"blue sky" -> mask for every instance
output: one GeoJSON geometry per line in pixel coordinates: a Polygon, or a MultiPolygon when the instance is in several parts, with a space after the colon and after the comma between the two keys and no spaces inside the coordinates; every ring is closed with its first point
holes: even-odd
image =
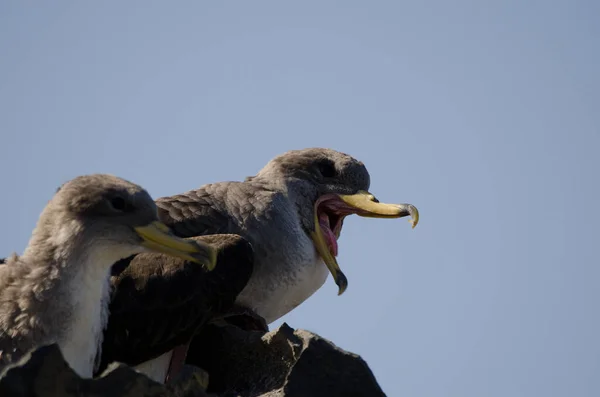
{"type": "Polygon", "coordinates": [[[155,197],[179,193],[209,182],[241,179],[256,172],[272,157],[287,150],[316,146],[336,148],[363,160],[371,172],[371,190],[381,201],[414,203],[421,211],[421,223],[413,231],[405,220],[347,219],[340,241],[339,263],[349,279],[349,289],[339,298],[332,280],[284,320],[293,327],[310,329],[365,358],[388,396],[439,397],[600,396],[600,322],[598,315],[600,269],[597,258],[599,212],[600,84],[600,3],[589,1],[482,1],[364,2],[352,1],[254,2],[144,1],[114,2],[27,2],[7,0],[0,3],[0,167],[2,222],[0,255],[23,250],[43,206],[61,183],[79,174],[109,172],[142,184],[155,197]]]}

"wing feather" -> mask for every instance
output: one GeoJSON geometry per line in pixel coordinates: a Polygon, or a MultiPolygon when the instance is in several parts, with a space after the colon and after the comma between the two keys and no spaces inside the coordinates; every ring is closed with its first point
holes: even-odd
{"type": "Polygon", "coordinates": [[[161,254],[142,254],[126,259],[127,266],[123,266],[119,273],[112,276],[113,294],[111,298],[109,320],[104,335],[100,365],[97,372],[101,372],[110,362],[117,361],[133,366],[155,358],[181,344],[188,342],[209,319],[228,310],[249,280],[253,269],[253,251],[250,243],[238,235],[227,234],[196,237],[191,238],[212,244],[219,249],[217,266],[211,273],[201,266],[191,262],[161,254]]]}

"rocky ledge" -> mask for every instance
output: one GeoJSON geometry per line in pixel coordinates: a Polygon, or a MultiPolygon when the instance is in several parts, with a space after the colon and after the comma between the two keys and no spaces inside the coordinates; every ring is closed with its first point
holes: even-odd
{"type": "Polygon", "coordinates": [[[180,376],[167,385],[159,384],[121,364],[113,364],[97,379],[82,379],[74,373],[66,363],[56,345],[41,347],[14,365],[6,369],[0,376],[0,396],[15,397],[84,397],[137,397],[141,396],[158,397],[332,397],[385,396],[365,361],[357,355],[343,350],[324,338],[305,330],[295,330],[284,324],[277,329],[268,333],[245,331],[231,325],[223,326],[211,325],[206,327],[189,349],[195,349],[193,357],[202,357],[202,361],[186,365],[180,376]]]}

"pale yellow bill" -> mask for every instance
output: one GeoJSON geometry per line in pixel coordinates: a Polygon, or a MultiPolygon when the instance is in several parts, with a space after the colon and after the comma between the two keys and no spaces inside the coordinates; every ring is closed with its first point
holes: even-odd
{"type": "MultiPolygon", "coordinates": [[[[410,204],[389,204],[381,203],[370,193],[365,191],[361,191],[352,195],[339,195],[340,199],[346,204],[356,210],[356,214],[363,217],[384,218],[398,218],[407,216],[411,217],[410,222],[413,228],[418,224],[419,218],[419,213],[416,207],[410,204]]],[[[315,229],[311,234],[312,239],[319,254],[328,268],[339,288],[338,295],[341,295],[346,289],[348,285],[348,280],[341,270],[335,257],[331,254],[324,237],[319,224],[318,214],[315,211],[315,217],[314,221],[315,229]]]]}
{"type": "Polygon", "coordinates": [[[153,251],[192,261],[203,265],[209,270],[213,270],[216,265],[217,252],[215,248],[205,243],[180,238],[173,235],[170,229],[162,222],[156,221],[148,225],[134,228],[143,241],[141,245],[153,251]]]}
{"type": "Polygon", "coordinates": [[[319,224],[318,216],[315,211],[315,231],[311,233],[311,237],[319,254],[323,260],[333,277],[336,284],[339,288],[338,295],[343,294],[348,285],[348,280],[341,270],[335,257],[331,254],[324,237],[319,224]]]}
{"type": "Polygon", "coordinates": [[[356,194],[350,195],[339,195],[340,199],[350,206],[358,210],[357,215],[364,217],[383,218],[398,218],[407,216],[411,217],[410,222],[413,228],[418,224],[419,218],[419,213],[416,207],[411,204],[391,204],[381,203],[370,193],[365,191],[361,191],[356,194]]]}

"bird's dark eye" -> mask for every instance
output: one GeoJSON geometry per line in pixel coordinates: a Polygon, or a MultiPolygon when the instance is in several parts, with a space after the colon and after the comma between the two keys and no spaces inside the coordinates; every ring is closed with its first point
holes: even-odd
{"type": "Polygon", "coordinates": [[[121,197],[117,196],[118,197],[113,197],[110,201],[111,204],[114,209],[118,211],[125,211],[127,208],[127,204],[125,199],[121,197]]]}
{"type": "Polygon", "coordinates": [[[336,174],[336,170],[334,165],[333,162],[329,161],[324,161],[320,163],[318,167],[320,172],[323,177],[328,178],[334,177],[336,174]]]}

